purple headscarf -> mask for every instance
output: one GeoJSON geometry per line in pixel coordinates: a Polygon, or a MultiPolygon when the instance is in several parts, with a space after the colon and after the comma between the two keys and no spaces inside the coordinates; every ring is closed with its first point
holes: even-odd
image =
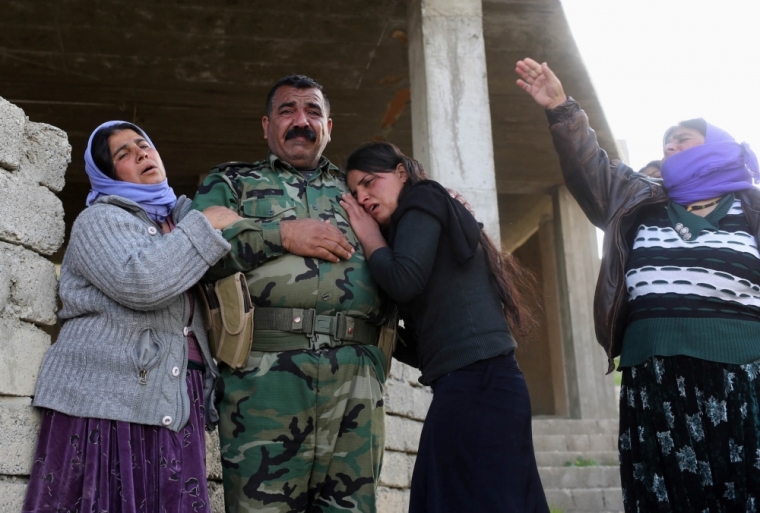
{"type": "MultiPolygon", "coordinates": [[[[161,223],[169,216],[175,205],[177,198],[167,179],[158,184],[148,185],[121,181],[112,179],[105,175],[96,165],[92,157],[91,148],[94,135],[101,129],[127,122],[116,120],[102,123],[90,136],[85,154],[85,168],[91,182],[91,190],[87,197],[86,205],[90,206],[98,197],[112,195],[119,196],[136,202],[143,208],[151,219],[161,223]]],[[[156,148],[146,133],[138,127],[140,133],[152,148],[156,148]]]]}
{"type": "Polygon", "coordinates": [[[728,133],[706,122],[705,144],[687,149],[669,157],[662,162],[661,171],[664,186],[670,198],[678,204],[688,205],[694,202],[722,196],[729,193],[752,188],[760,176],[757,157],[746,142],[740,144],[728,133]]]}

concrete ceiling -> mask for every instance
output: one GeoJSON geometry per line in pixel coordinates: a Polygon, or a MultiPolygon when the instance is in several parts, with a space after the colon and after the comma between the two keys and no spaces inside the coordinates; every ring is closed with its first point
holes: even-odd
{"type": "MultiPolygon", "coordinates": [[[[339,165],[355,146],[372,138],[385,138],[411,153],[411,122],[408,101],[407,6],[406,0],[268,0],[252,2],[233,0],[174,0],[143,2],[112,0],[0,0],[0,96],[20,106],[33,121],[48,123],[66,130],[73,148],[73,160],[66,177],[68,183],[62,194],[69,226],[83,202],[88,188],[82,158],[88,134],[100,123],[111,118],[134,121],[148,131],[167,165],[170,182],[178,193],[193,194],[200,175],[217,163],[233,160],[252,161],[265,157],[267,151],[260,126],[266,92],[280,77],[295,72],[309,75],[324,84],[331,100],[334,131],[325,155],[339,165]]],[[[613,150],[614,143],[569,30],[558,0],[487,0],[482,4],[497,176],[502,216],[515,221],[521,214],[510,208],[509,194],[542,194],[562,182],[542,111],[515,85],[514,62],[525,55],[549,62],[563,80],[566,90],[584,104],[604,146],[613,150]]]]}

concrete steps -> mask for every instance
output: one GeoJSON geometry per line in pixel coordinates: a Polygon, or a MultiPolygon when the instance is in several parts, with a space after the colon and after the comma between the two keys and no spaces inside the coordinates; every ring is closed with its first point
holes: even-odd
{"type": "Polygon", "coordinates": [[[623,508],[617,452],[618,420],[581,420],[553,419],[533,419],[533,440],[539,472],[546,496],[553,513],[585,513],[622,512],[623,508]]]}

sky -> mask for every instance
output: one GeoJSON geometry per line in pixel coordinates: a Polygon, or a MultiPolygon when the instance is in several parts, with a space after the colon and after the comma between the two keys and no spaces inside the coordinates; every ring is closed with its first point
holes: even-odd
{"type": "Polygon", "coordinates": [[[631,167],[638,170],[651,160],[660,158],[662,152],[661,137],[666,129],[682,120],[700,117],[732,134],[739,142],[746,141],[760,155],[760,0],[561,0],[575,40],[615,137],[627,142],[631,167]]]}

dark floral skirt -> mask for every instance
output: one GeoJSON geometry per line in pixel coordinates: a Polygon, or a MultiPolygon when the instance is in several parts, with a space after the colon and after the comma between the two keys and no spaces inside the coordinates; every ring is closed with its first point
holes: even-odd
{"type": "Polygon", "coordinates": [[[760,430],[760,362],[743,365],[723,364],[685,356],[652,357],[642,364],[624,369],[620,400],[620,426],[619,449],[624,504],[626,512],[751,512],[760,513],[760,448],[758,437],[760,430]]]}
{"type": "Polygon", "coordinates": [[[210,512],[206,477],[203,390],[203,372],[191,369],[186,377],[191,406],[189,422],[177,433],[162,427],[99,419],[74,417],[48,409],[42,409],[41,429],[23,512],[89,513],[94,512],[125,513],[210,512]]]}

